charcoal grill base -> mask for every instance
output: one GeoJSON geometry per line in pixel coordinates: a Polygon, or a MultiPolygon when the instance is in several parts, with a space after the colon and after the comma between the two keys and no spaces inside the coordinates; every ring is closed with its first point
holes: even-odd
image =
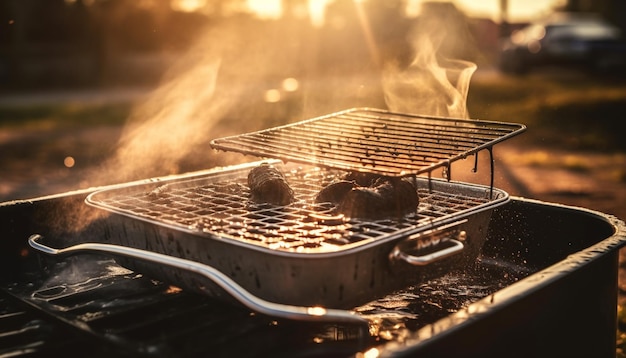
{"type": "MultiPolygon", "coordinates": [[[[619,251],[626,243],[626,228],[623,222],[609,215],[581,208],[576,208],[513,197],[509,203],[495,209],[482,253],[482,258],[508,263],[514,267],[525,267],[532,273],[527,277],[417,330],[403,340],[377,341],[381,356],[449,356],[454,355],[492,357],[539,357],[574,356],[615,357],[617,270],[619,251]]],[[[0,204],[0,225],[3,235],[0,245],[0,286],[4,292],[15,283],[41,276],[39,255],[29,248],[26,239],[33,233],[47,233],[51,237],[89,237],[95,233],[87,228],[80,228],[71,217],[57,215],[66,209],[79,207],[90,190],[31,200],[0,204]]],[[[221,342],[245,346],[249,332],[217,330],[221,342]]],[[[266,333],[270,347],[265,353],[287,354],[271,331],[266,333]]],[[[196,352],[214,353],[216,346],[206,346],[201,340],[195,342],[196,352]]],[[[92,208],[76,214],[81,220],[96,213],[92,208]]],[[[117,347],[119,356],[134,354],[126,348],[117,347]]],[[[32,315],[50,319],[49,313],[33,311],[32,315]]],[[[37,348],[42,355],[51,355],[44,344],[37,348]]],[[[353,354],[343,345],[337,356],[353,354]]],[[[68,340],[79,340],[82,335],[67,333],[68,340]]],[[[316,348],[308,346],[303,351],[313,355],[316,348]]],[[[98,338],[89,343],[97,351],[98,338]]],[[[149,331],[150,335],[158,336],[160,331],[149,331]]],[[[38,339],[45,340],[45,331],[38,339]]],[[[56,346],[68,347],[68,342],[56,346]]],[[[10,349],[9,345],[2,345],[3,349],[10,349]]],[[[160,342],[166,345],[176,342],[160,342]]]]}

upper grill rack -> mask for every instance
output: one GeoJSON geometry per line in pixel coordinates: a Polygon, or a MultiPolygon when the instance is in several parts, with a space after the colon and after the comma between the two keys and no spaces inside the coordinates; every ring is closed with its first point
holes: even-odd
{"type": "Polygon", "coordinates": [[[214,149],[238,152],[265,158],[279,159],[285,162],[296,162],[331,168],[374,173],[389,176],[401,176],[422,174],[441,167],[449,167],[452,162],[474,154],[483,149],[488,149],[497,143],[523,132],[527,128],[520,124],[393,113],[385,110],[365,108],[356,108],[308,120],[255,132],[212,140],[211,144],[214,149]]]}

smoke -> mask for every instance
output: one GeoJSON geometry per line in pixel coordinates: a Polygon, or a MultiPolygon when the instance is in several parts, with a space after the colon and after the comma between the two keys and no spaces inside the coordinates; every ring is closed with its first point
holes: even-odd
{"type": "Polygon", "coordinates": [[[388,66],[383,76],[383,87],[386,104],[391,111],[428,115],[443,116],[461,118],[470,118],[466,104],[471,76],[477,67],[473,62],[458,60],[449,60],[437,61],[435,54],[434,46],[426,36],[419,41],[421,52],[406,69],[400,69],[388,66]]]}
{"type": "Polygon", "coordinates": [[[270,41],[276,41],[271,22],[262,28],[259,23],[249,24],[245,20],[238,19],[213,25],[200,35],[194,47],[184,54],[164,77],[162,83],[145,101],[134,108],[122,133],[115,154],[93,175],[117,182],[178,173],[187,170],[180,165],[191,158],[203,164],[201,168],[211,167],[220,161],[234,163],[242,155],[217,153],[211,150],[208,144],[210,140],[219,137],[225,127],[240,128],[248,124],[247,116],[258,117],[259,113],[245,113],[246,109],[253,107],[252,103],[262,102],[263,87],[271,70],[280,67],[288,70],[287,64],[294,61],[283,52],[280,59],[276,59],[276,51],[271,50],[270,41]]]}
{"type": "MultiPolygon", "coordinates": [[[[209,144],[212,139],[253,129],[265,124],[263,120],[254,121],[262,115],[258,109],[266,104],[264,97],[269,81],[292,70],[292,66],[299,63],[294,56],[301,55],[297,48],[284,49],[290,42],[282,41],[281,36],[294,35],[280,30],[277,24],[272,22],[262,23],[248,19],[235,18],[216,22],[199,34],[194,46],[184,53],[168,71],[157,88],[133,108],[113,153],[110,158],[86,175],[85,182],[101,185],[106,185],[175,174],[242,162],[250,159],[240,154],[213,151],[209,144]],[[280,45],[284,51],[273,51],[280,45]]],[[[51,226],[59,230],[68,229],[78,232],[92,223],[107,216],[106,212],[91,209],[81,203],[77,205],[72,204],[55,214],[50,213],[46,219],[51,226]]]]}
{"type": "Polygon", "coordinates": [[[457,59],[448,59],[442,54],[441,47],[450,38],[461,38],[458,33],[447,34],[450,27],[438,17],[434,16],[418,24],[415,29],[413,37],[410,41],[415,55],[409,65],[403,68],[396,64],[388,64],[383,71],[382,84],[386,103],[389,109],[393,111],[427,115],[443,116],[461,118],[469,118],[467,107],[467,97],[471,78],[478,66],[473,62],[457,59]]]}
{"type": "MultiPolygon", "coordinates": [[[[292,76],[301,78],[310,66],[312,44],[306,41],[306,30],[295,22],[261,22],[243,18],[219,21],[207,27],[205,32],[199,35],[195,45],[185,53],[164,78],[162,83],[147,100],[134,109],[118,144],[116,152],[95,175],[117,182],[178,173],[186,170],[180,166],[191,158],[198,158],[202,168],[223,164],[232,164],[245,158],[235,153],[218,155],[207,146],[211,139],[220,137],[223,133],[234,134],[260,128],[254,126],[254,118],[262,126],[282,124],[266,120],[271,116],[279,117],[284,114],[260,113],[269,108],[262,97],[271,86],[270,82],[292,76]]],[[[466,103],[470,79],[477,65],[461,60],[447,60],[438,54],[441,45],[457,35],[447,36],[445,31],[454,28],[440,22],[459,23],[458,11],[431,11],[424,16],[429,20],[418,22],[412,44],[416,55],[410,65],[402,69],[397,66],[387,66],[383,72],[382,84],[385,102],[388,108],[393,111],[468,118],[466,103]]],[[[305,111],[291,107],[291,115],[305,111]]],[[[341,102],[344,95],[340,93],[333,101],[341,102]]]]}
{"type": "Polygon", "coordinates": [[[206,139],[220,114],[224,103],[211,100],[215,93],[216,79],[220,63],[219,59],[209,59],[206,63],[196,66],[160,87],[147,101],[134,110],[129,123],[120,140],[118,149],[114,158],[108,164],[112,170],[122,174],[122,181],[128,177],[135,177],[143,174],[174,173],[178,171],[177,163],[184,157],[190,154],[195,146],[206,139]]]}

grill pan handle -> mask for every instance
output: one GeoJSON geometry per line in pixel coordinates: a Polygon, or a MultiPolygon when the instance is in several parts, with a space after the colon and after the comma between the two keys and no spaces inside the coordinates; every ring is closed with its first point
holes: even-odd
{"type": "Polygon", "coordinates": [[[424,232],[412,235],[395,245],[390,254],[391,261],[403,261],[414,266],[425,266],[435,262],[459,253],[464,249],[464,245],[462,241],[465,241],[466,235],[465,231],[457,230],[454,228],[468,221],[465,219],[424,232]],[[429,252],[422,255],[417,256],[404,252],[408,249],[417,250],[426,250],[429,252]],[[438,246],[443,246],[443,248],[436,250],[438,246]]]}
{"type": "Polygon", "coordinates": [[[352,311],[336,309],[329,309],[317,306],[311,307],[288,305],[266,301],[250,293],[230,278],[218,270],[208,265],[189,260],[144,250],[117,245],[97,243],[83,243],[60,249],[52,248],[41,243],[42,235],[34,234],[29,237],[28,242],[31,247],[48,255],[59,256],[85,252],[92,252],[110,254],[116,256],[128,257],[168,266],[198,274],[210,280],[244,306],[256,312],[274,317],[302,321],[345,323],[356,324],[368,327],[369,322],[352,311]]]}

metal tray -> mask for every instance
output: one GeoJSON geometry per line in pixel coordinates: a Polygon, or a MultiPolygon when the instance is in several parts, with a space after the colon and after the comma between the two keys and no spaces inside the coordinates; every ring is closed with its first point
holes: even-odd
{"type": "MultiPolygon", "coordinates": [[[[260,162],[216,170],[197,176],[185,177],[175,181],[135,184],[107,189],[90,194],[85,201],[90,205],[112,213],[105,223],[104,235],[99,241],[171,256],[201,263],[221,272],[253,295],[269,302],[305,306],[319,305],[334,308],[350,307],[370,300],[409,283],[416,283],[474,262],[484,242],[492,210],[510,199],[507,193],[490,187],[418,177],[421,199],[418,212],[401,218],[366,221],[352,219],[345,221],[327,220],[310,201],[313,195],[332,175],[320,168],[289,165],[283,168],[296,193],[297,201],[287,206],[254,205],[248,202],[247,195],[237,183],[247,178],[247,173],[260,162]]],[[[193,275],[161,265],[142,266],[141,260],[131,260],[126,266],[178,285],[207,293],[206,282],[201,282],[193,275]]],[[[222,293],[215,291],[214,295],[219,298],[222,293]]]]}
{"type": "Polygon", "coordinates": [[[398,217],[387,217],[376,220],[367,220],[337,216],[331,212],[332,208],[315,202],[315,195],[326,185],[342,175],[343,171],[327,170],[309,166],[282,165],[275,161],[274,165],[281,169],[295,193],[296,201],[284,206],[256,203],[250,200],[250,194],[246,183],[247,173],[261,162],[251,163],[233,169],[217,170],[212,173],[175,182],[132,185],[91,193],[85,201],[90,205],[136,219],[203,237],[229,241],[259,249],[306,254],[345,251],[361,246],[376,244],[381,241],[407,236],[453,222],[474,212],[490,209],[508,200],[508,194],[501,190],[485,186],[423,178],[416,179],[420,204],[417,212],[398,217]]]}

